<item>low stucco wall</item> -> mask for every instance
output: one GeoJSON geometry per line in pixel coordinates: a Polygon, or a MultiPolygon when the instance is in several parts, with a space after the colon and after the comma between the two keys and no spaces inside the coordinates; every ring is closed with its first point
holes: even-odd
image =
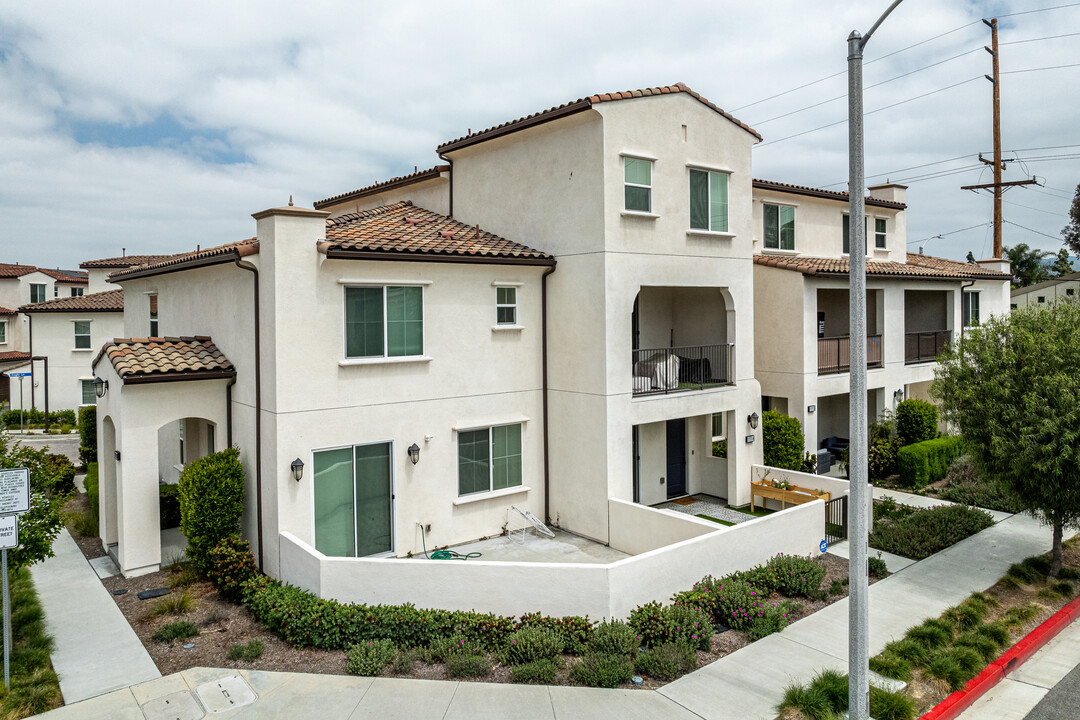
{"type": "MultiPolygon", "coordinates": [[[[769,466],[755,465],[752,468],[752,481],[756,482],[764,478],[767,472],[769,480],[786,480],[791,483],[803,487],[818,489],[831,493],[831,499],[843,495],[850,495],[850,482],[846,479],[807,473],[777,468],[769,466]]],[[[867,506],[869,514],[869,529],[873,528],[873,514],[872,510],[873,500],[872,485],[868,484],[867,501],[867,506]]],[[[774,500],[766,500],[767,506],[771,509],[779,509],[780,503],[774,500]]]]}
{"type": "MultiPolygon", "coordinates": [[[[409,602],[419,607],[492,612],[508,616],[537,611],[552,615],[587,615],[594,619],[626,616],[637,605],[654,600],[668,601],[673,593],[687,589],[707,574],[722,575],[758,564],[779,553],[816,556],[824,532],[822,505],[812,503],[730,527],[722,526],[699,535],[609,564],[529,563],[478,561],[464,562],[326,557],[287,531],[279,534],[281,579],[325,597],[345,602],[398,604],[409,602]]],[[[643,514],[625,511],[622,501],[612,501],[619,534],[642,533],[643,514]]],[[[650,523],[669,532],[698,530],[697,521],[684,521],[642,506],[643,511],[661,516],[650,523]]]]}
{"type": "Polygon", "coordinates": [[[716,523],[673,511],[657,510],[644,505],[616,499],[609,499],[609,546],[634,556],[716,531],[719,527],[716,523]]]}

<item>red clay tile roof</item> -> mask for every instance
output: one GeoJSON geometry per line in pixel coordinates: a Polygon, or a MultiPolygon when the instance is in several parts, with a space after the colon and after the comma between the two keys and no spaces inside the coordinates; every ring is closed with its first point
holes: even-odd
{"type": "Polygon", "coordinates": [[[8,351],[6,352],[0,352],[0,363],[4,363],[13,361],[26,360],[30,360],[30,353],[21,351],[8,351]]]}
{"type": "Polygon", "coordinates": [[[83,273],[76,274],[60,270],[53,270],[42,268],[38,268],[39,271],[51,277],[55,280],[61,282],[75,284],[88,284],[88,275],[83,273]]]}
{"type": "Polygon", "coordinates": [[[39,303],[23,305],[19,309],[23,313],[74,312],[122,312],[124,308],[123,289],[118,289],[79,296],[58,298],[49,300],[39,303]]]}
{"type": "MultiPolygon", "coordinates": [[[[752,179],[752,187],[755,189],[770,190],[808,196],[839,200],[845,203],[849,202],[849,192],[832,191],[811,187],[758,179],[752,179]]],[[[865,199],[866,205],[888,208],[905,209],[907,204],[898,202],[878,199],[867,196],[865,199]]]]}
{"type": "Polygon", "coordinates": [[[554,260],[547,254],[431,211],[413,205],[411,201],[403,201],[326,220],[326,242],[319,247],[331,257],[338,251],[338,257],[368,253],[382,256],[391,255],[431,257],[434,261],[441,257],[462,258],[510,258],[542,264],[553,264],[554,260]]]}
{"type": "Polygon", "coordinates": [[[17,314],[17,311],[0,306],[0,315],[13,315],[17,314]]]}
{"type": "MultiPolygon", "coordinates": [[[[1011,275],[987,269],[978,265],[911,253],[907,253],[907,263],[867,261],[867,277],[960,280],[978,279],[993,280],[1009,280],[1011,275]]],[[[849,275],[849,259],[764,255],[754,255],[755,264],[800,272],[805,275],[832,277],[849,275]]]]}
{"type": "Polygon", "coordinates": [[[318,209],[343,202],[349,201],[395,188],[406,186],[426,180],[439,177],[441,173],[450,171],[450,165],[439,165],[432,168],[378,182],[356,190],[334,196],[314,203],[314,208],[318,209]]]}
{"type": "Polygon", "coordinates": [[[94,368],[103,357],[107,357],[118,374],[126,383],[225,377],[235,376],[235,367],[214,344],[209,336],[117,339],[104,345],[92,364],[94,368]]]}
{"type": "Polygon", "coordinates": [[[34,272],[39,269],[35,266],[16,264],[0,263],[0,278],[16,278],[34,272]]]}
{"type": "Polygon", "coordinates": [[[763,140],[761,135],[682,83],[675,85],[593,95],[570,102],[449,141],[439,146],[436,151],[441,154],[465,147],[493,138],[589,109],[597,103],[680,93],[684,93],[697,100],[754,136],[759,141],[763,140]]]}
{"type": "Polygon", "coordinates": [[[136,255],[116,257],[85,261],[80,264],[80,268],[87,269],[110,269],[127,268],[139,265],[143,265],[160,262],[172,257],[172,254],[160,254],[156,255],[136,255]]]}
{"type": "Polygon", "coordinates": [[[258,253],[259,244],[255,237],[244,240],[190,252],[166,256],[162,260],[143,265],[118,270],[107,275],[110,282],[140,276],[185,269],[186,267],[231,262],[235,258],[258,253]]]}
{"type": "Polygon", "coordinates": [[[88,281],[87,275],[80,273],[73,273],[60,270],[47,269],[29,265],[0,263],[0,278],[16,278],[34,272],[41,272],[58,281],[73,284],[86,284],[88,281]]]}

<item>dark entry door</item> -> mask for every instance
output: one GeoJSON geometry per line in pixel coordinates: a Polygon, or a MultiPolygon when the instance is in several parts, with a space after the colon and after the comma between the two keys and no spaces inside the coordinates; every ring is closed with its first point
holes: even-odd
{"type": "Polygon", "coordinates": [[[684,495],[686,491],[686,469],[687,465],[686,446],[686,422],[684,418],[666,421],[667,449],[667,494],[668,498],[684,495]]]}

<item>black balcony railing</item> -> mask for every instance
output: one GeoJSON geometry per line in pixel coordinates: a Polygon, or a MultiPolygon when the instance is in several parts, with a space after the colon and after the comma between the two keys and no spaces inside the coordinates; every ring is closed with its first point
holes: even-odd
{"type": "Polygon", "coordinates": [[[940,331],[905,333],[905,364],[912,364],[933,361],[937,356],[951,341],[953,331],[944,330],[940,331]]]}
{"type": "MultiPolygon", "coordinates": [[[[818,374],[827,374],[848,372],[850,368],[850,336],[818,338],[818,374]]],[[[866,355],[868,368],[881,367],[883,363],[882,340],[882,335],[868,335],[866,355]]]]}
{"type": "Polygon", "coordinates": [[[650,394],[668,393],[702,389],[732,384],[730,369],[734,344],[687,346],[652,349],[640,349],[632,351],[633,396],[650,394]]]}

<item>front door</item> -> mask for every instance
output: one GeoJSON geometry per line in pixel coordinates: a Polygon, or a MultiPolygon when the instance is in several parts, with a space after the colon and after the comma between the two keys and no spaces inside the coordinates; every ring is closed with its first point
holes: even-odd
{"type": "Polygon", "coordinates": [[[682,419],[666,421],[667,449],[667,494],[669,498],[681,496],[686,494],[686,469],[687,465],[686,444],[686,420],[682,419]]]}

